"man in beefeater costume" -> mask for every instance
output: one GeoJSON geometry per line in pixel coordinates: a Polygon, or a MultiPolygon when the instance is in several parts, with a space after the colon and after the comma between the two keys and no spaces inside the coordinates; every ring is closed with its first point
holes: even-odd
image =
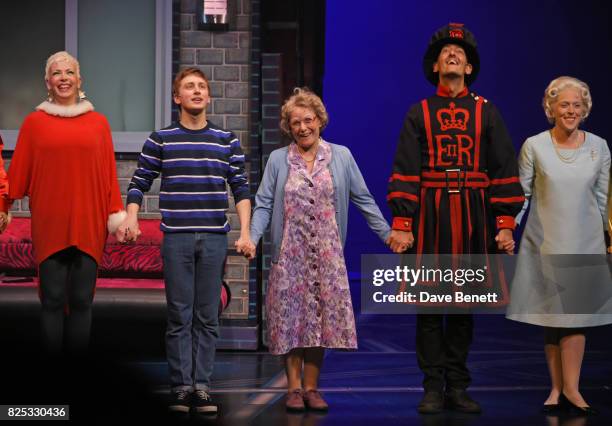
{"type": "MultiPolygon", "coordinates": [[[[412,106],[405,119],[394,160],[387,197],[393,216],[391,247],[396,253],[431,254],[481,254],[503,252],[512,253],[514,248],[512,233],[515,227],[514,218],[521,210],[524,196],[519,180],[515,151],[505,125],[497,109],[483,97],[470,93],[468,87],[476,80],[480,64],[475,37],[463,24],[451,23],[434,33],[424,57],[423,68],[426,78],[437,87],[436,94],[412,106]]],[[[472,338],[473,318],[471,314],[417,314],[416,350],[419,366],[424,374],[424,396],[417,409],[424,414],[441,412],[445,408],[471,413],[480,413],[481,407],[465,392],[471,380],[466,364],[472,338]]]]}

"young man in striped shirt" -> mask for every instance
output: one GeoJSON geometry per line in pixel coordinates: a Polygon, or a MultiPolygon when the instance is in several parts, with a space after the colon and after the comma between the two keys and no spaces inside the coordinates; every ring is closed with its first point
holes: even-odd
{"type": "Polygon", "coordinates": [[[211,101],[208,80],[200,69],[188,68],[178,73],[173,84],[173,99],[180,109],[179,121],[166,128],[153,132],[145,142],[138,161],[138,166],[128,187],[127,204],[127,217],[119,229],[118,238],[133,242],[140,234],[137,217],[144,193],[149,190],[155,178],[162,174],[158,208],[162,214],[161,229],[164,233],[162,252],[168,313],[166,337],[166,347],[172,392],[171,411],[188,414],[192,407],[198,413],[217,413],[217,407],[210,398],[209,389],[215,354],[215,345],[218,334],[218,310],[224,261],[227,249],[227,233],[230,229],[226,214],[228,207],[228,184],[233,194],[240,223],[240,237],[236,244],[238,251],[250,241],[249,228],[251,209],[244,157],[239,141],[234,134],[207,121],[206,108],[211,101]]]}

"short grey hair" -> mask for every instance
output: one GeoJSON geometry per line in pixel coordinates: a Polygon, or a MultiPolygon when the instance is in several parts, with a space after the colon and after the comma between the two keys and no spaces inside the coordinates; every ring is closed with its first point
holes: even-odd
{"type": "Polygon", "coordinates": [[[542,103],[546,115],[550,124],[554,124],[554,117],[552,109],[553,104],[557,102],[557,98],[560,92],[568,88],[573,88],[578,90],[581,96],[584,105],[586,109],[580,121],[583,121],[587,118],[590,113],[592,106],[592,100],[589,87],[586,83],[576,78],[568,76],[562,76],[551,81],[546,89],[542,103]]]}
{"type": "Polygon", "coordinates": [[[292,94],[284,103],[281,109],[281,113],[280,128],[286,135],[291,136],[290,123],[290,116],[292,111],[297,107],[311,109],[315,114],[319,120],[321,125],[320,128],[321,131],[328,125],[329,119],[326,109],[320,97],[318,96],[307,87],[297,87],[293,89],[292,94]]]}
{"type": "Polygon", "coordinates": [[[53,54],[47,59],[45,69],[45,79],[48,79],[50,77],[49,72],[52,64],[56,62],[64,61],[68,61],[74,63],[76,67],[76,74],[79,79],[80,77],[80,65],[77,59],[65,51],[60,51],[53,54]]]}

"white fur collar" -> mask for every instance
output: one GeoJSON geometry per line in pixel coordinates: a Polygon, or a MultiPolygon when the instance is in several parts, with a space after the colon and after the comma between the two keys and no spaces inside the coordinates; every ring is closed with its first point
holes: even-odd
{"type": "Polygon", "coordinates": [[[94,110],[93,104],[87,100],[82,100],[74,105],[66,106],[60,105],[46,101],[42,102],[41,104],[36,107],[36,110],[43,111],[51,115],[63,117],[75,117],[94,110]]]}

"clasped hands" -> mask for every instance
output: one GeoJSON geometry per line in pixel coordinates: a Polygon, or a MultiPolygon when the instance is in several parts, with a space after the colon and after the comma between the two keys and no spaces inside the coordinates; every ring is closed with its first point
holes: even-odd
{"type": "Polygon", "coordinates": [[[128,213],[125,219],[117,229],[115,233],[115,237],[120,243],[124,243],[135,242],[141,234],[139,227],[137,215],[132,215],[128,213]]]}
{"type": "MultiPolygon", "coordinates": [[[[414,237],[412,232],[392,230],[390,235],[385,242],[391,249],[396,254],[402,253],[413,246],[414,242],[414,237]]],[[[511,255],[514,253],[515,243],[512,233],[512,230],[508,229],[501,229],[495,238],[499,250],[511,255]]]]}
{"type": "Polygon", "coordinates": [[[396,230],[392,230],[390,235],[385,242],[390,248],[394,253],[399,254],[404,252],[408,249],[412,247],[414,243],[414,237],[412,232],[396,230]]]}
{"type": "Polygon", "coordinates": [[[241,235],[239,239],[234,243],[236,250],[239,254],[243,254],[246,258],[250,260],[254,258],[256,254],[256,245],[251,241],[250,237],[245,235],[241,235]]]}
{"type": "MultiPolygon", "coordinates": [[[[392,230],[390,235],[385,242],[395,254],[399,254],[404,252],[413,246],[414,242],[414,237],[412,232],[396,230],[392,230]]],[[[125,220],[117,229],[115,236],[120,243],[135,242],[142,232],[139,229],[137,217],[134,217],[128,214],[125,220]]],[[[511,229],[501,229],[495,239],[499,250],[511,255],[514,251],[515,245],[511,229]]],[[[241,235],[239,239],[234,243],[237,252],[244,255],[249,260],[254,258],[256,254],[256,246],[251,240],[249,236],[241,235]]],[[[2,232],[10,220],[10,218],[3,218],[0,213],[0,232],[2,232]]]]}
{"type": "MultiPolygon", "coordinates": [[[[116,230],[115,235],[116,239],[121,243],[135,242],[141,234],[138,222],[137,215],[128,213],[126,218],[116,230]]],[[[256,245],[251,241],[249,236],[245,235],[241,235],[239,239],[235,242],[235,246],[238,253],[242,254],[249,259],[254,259],[256,252],[256,245]]]]}
{"type": "Polygon", "coordinates": [[[498,250],[503,251],[510,255],[514,255],[515,243],[513,238],[513,234],[511,229],[500,229],[495,239],[497,246],[498,250]]]}

